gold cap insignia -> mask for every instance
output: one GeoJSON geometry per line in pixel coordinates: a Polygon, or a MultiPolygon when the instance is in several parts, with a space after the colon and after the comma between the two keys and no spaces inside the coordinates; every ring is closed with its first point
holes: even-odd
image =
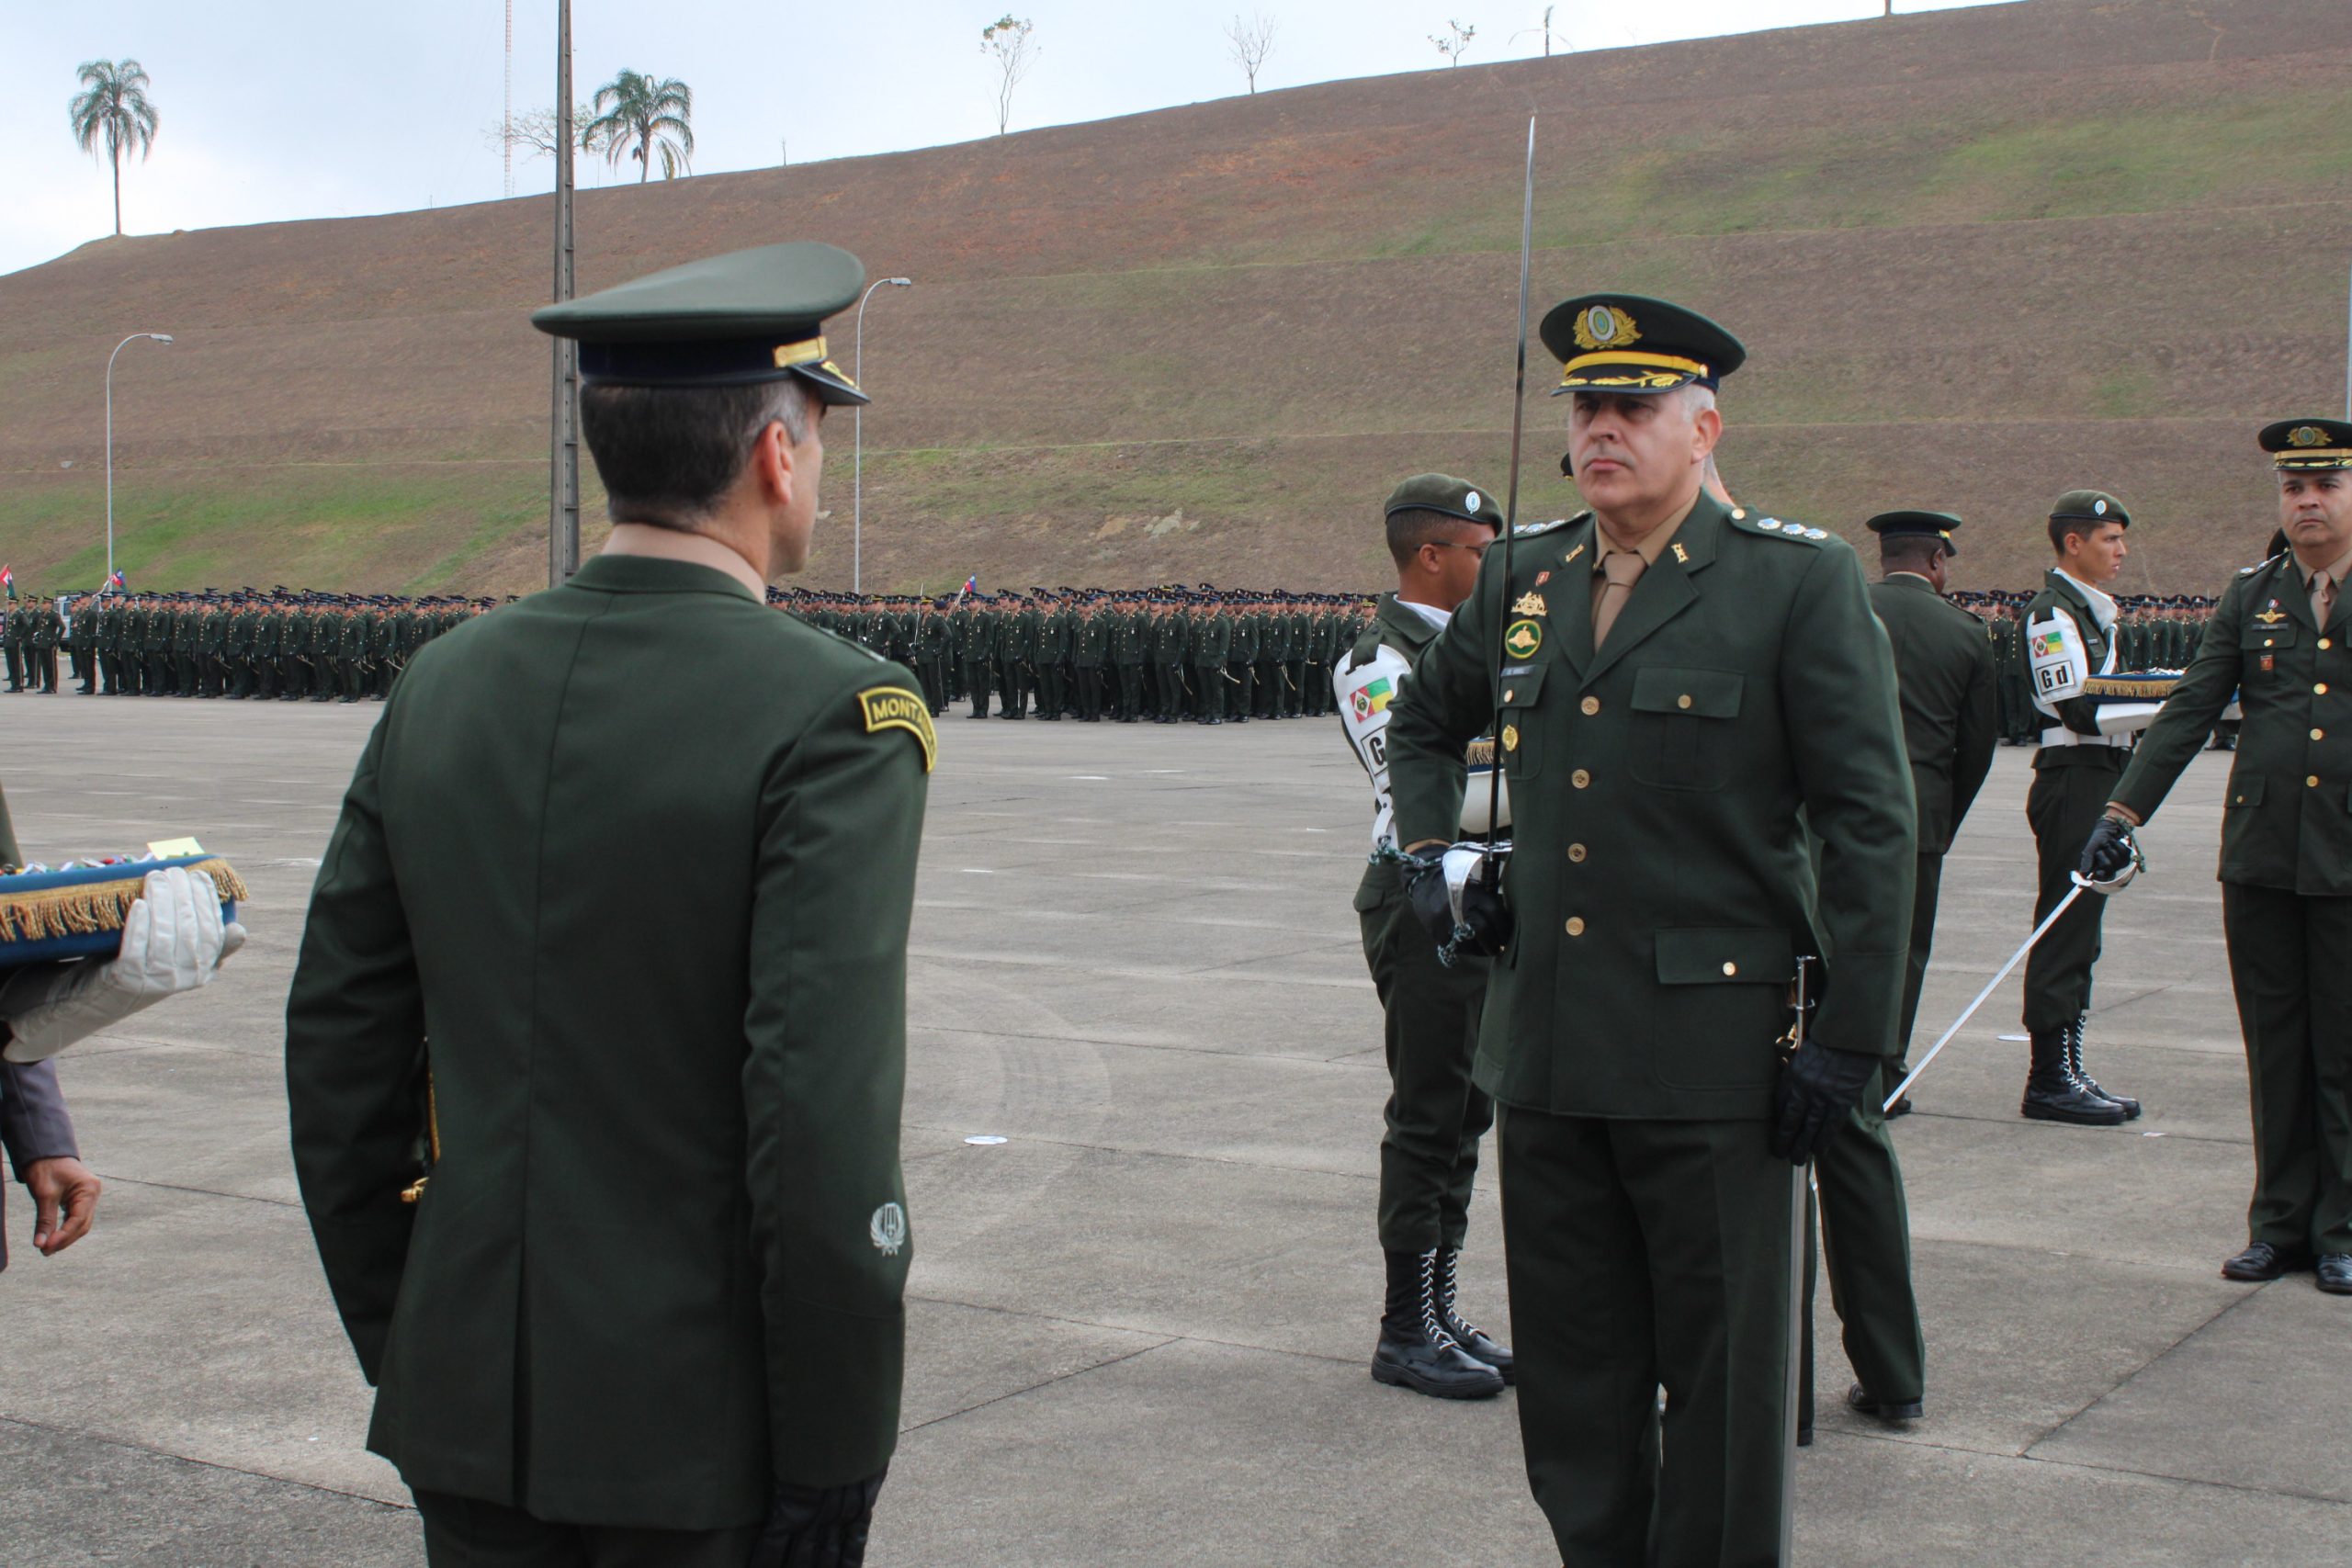
{"type": "Polygon", "coordinates": [[[1548,616],[1548,604],[1539,594],[1531,592],[1519,599],[1512,606],[1513,615],[1529,615],[1542,617],[1548,616]]]}
{"type": "Polygon", "coordinates": [[[2324,432],[2315,427],[2306,425],[2295,429],[2289,436],[2290,444],[2299,447],[2314,447],[2325,445],[2328,438],[2324,432]]]}
{"type": "Polygon", "coordinates": [[[829,357],[826,338],[820,336],[809,340],[777,346],[774,351],[774,364],[776,368],[788,368],[806,364],[821,364],[829,357]]]}
{"type": "Polygon", "coordinates": [[[1641,339],[1638,325],[1631,315],[1617,308],[1598,303],[1583,311],[1575,321],[1574,337],[1579,347],[1589,351],[1618,348],[1631,345],[1641,339]]]}

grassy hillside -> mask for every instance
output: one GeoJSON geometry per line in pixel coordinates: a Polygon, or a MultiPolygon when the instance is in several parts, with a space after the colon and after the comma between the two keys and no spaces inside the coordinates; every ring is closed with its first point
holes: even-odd
{"type": "MultiPolygon", "coordinates": [[[[1847,532],[1888,505],[1943,506],[1970,518],[1964,581],[2030,581],[2043,552],[2036,519],[2059,490],[2094,483],[2127,496],[2141,519],[2127,588],[2207,589],[2269,533],[2256,423],[2342,402],[2345,268],[2352,251],[2352,44],[2338,0],[2034,0],[2026,4],[1322,85],[921,152],[582,193],[579,219],[583,290],[708,252],[797,236],[828,238],[920,286],[877,297],[868,321],[865,558],[867,587],[1159,580],[1356,585],[1380,576],[1374,504],[1401,473],[1451,468],[1500,491],[1508,446],[1521,139],[1539,114],[1538,301],[1596,285],[1671,295],[1715,313],[1750,344],[1751,367],[1727,388],[1726,476],[1743,499],[1847,532]]],[[[127,349],[117,373],[118,555],[141,584],[319,583],[366,589],[526,588],[543,576],[547,347],[524,319],[544,292],[548,197],[421,213],[108,240],[0,280],[0,552],[28,583],[90,583],[102,553],[98,374],[122,332],[172,331],[176,345],[127,349]]],[[[1559,410],[1537,388],[1522,474],[1530,516],[1577,504],[1557,471],[1559,410]]],[[[847,584],[849,429],[831,424],[832,525],[808,582],[847,584]]]]}

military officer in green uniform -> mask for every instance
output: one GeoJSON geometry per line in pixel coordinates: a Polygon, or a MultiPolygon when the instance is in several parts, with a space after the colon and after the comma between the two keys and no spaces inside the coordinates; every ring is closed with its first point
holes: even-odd
{"type": "MultiPolygon", "coordinates": [[[[1511,1352],[1461,1317],[1456,1303],[1458,1270],[1481,1139],[1493,1122],[1493,1102],[1470,1078],[1489,962],[1464,955],[1444,965],[1416,917],[1391,864],[1396,847],[1385,735],[1394,704],[1420,656],[1469,593],[1503,513],[1491,492],[1452,476],[1424,473],[1399,483],[1383,506],[1386,539],[1397,570],[1397,590],[1381,597],[1376,618],[1340,663],[1335,694],[1344,732],[1372,784],[1374,800],[1371,859],[1354,897],[1366,958],[1385,1014],[1384,1047],[1392,1091],[1384,1111],[1377,1223],[1387,1282],[1371,1375],[1383,1382],[1441,1397],[1478,1398],[1499,1394],[1511,1373],[1511,1352]]],[[[1483,831],[1487,803],[1485,787],[1470,789],[1464,804],[1483,831]]]]}
{"type": "Polygon", "coordinates": [[[2259,433],[2259,446],[2272,457],[2288,551],[2241,571],[2223,591],[2192,663],[2145,734],[2081,858],[2086,876],[2114,875],[2132,858],[2128,829],[2152,817],[2233,698],[2244,716],[2224,799],[2220,870],[2224,929],[2247,1058],[2256,1168],[2247,1247],[2222,1265],[2224,1278],[2257,1282],[2313,1267],[2321,1291],[2352,1296],[2352,597],[2342,586],[2352,570],[2352,423],[2315,417],[2273,423],[2259,433]]]}
{"type": "Polygon", "coordinates": [[[455,629],[417,655],[366,746],[319,874],[288,1008],[287,1065],[296,1169],[334,1299],[378,1399],[368,1440],[416,1493],[429,1558],[436,1563],[855,1564],[898,1429],[910,1234],[899,1162],[906,948],[933,731],[912,674],[764,605],[764,579],[805,564],[818,510],[823,408],[865,400],[829,355],[820,322],[859,297],[865,269],[847,253],[803,242],[696,262],[538,312],[542,329],[581,341],[583,435],[611,501],[612,543],[567,584],[455,629]],[[663,671],[761,670],[758,681],[673,681],[663,671]]]}
{"type": "Polygon", "coordinates": [[[1499,713],[1516,850],[1501,882],[1513,930],[1493,967],[1474,1077],[1495,1100],[1522,1436],[1532,1486],[1567,1562],[1686,1565],[1771,1562],[1779,1547],[1790,1369],[1792,1172],[1839,1125],[1894,1048],[1916,843],[1891,658],[1851,549],[1834,535],[1704,496],[1702,471],[1722,429],[1715,388],[1746,358],[1738,341],[1703,316],[1659,300],[1606,293],[1565,301],[1542,324],[1572,402],[1569,463],[1591,513],[1523,530],[1507,575],[1501,548],[1488,551],[1476,590],[1419,660],[1387,731],[1398,840],[1414,854],[1412,894],[1428,924],[1451,930],[1455,852],[1464,746],[1499,713]],[[1800,957],[1827,955],[1826,984],[1794,1055],[1780,1053],[1800,957]]]}
{"type": "MultiPolygon", "coordinates": [[[[2037,929],[2069,894],[2082,845],[2123,770],[2133,734],[2154,714],[2153,705],[2109,703],[2099,681],[2118,672],[2117,602],[2102,588],[2121,571],[2131,518],[2121,501],[2106,491],[2070,490],[2052,506],[2048,532],[2057,561],[2025,613],[2024,634],[2034,705],[2044,717],[2026,811],[2037,842],[2039,889],[2033,922],[2037,929]]],[[[2105,899],[2080,897],[2035,945],[2025,964],[2023,1022],[2030,1043],[2030,1062],[2020,1112],[2029,1118],[2084,1125],[2115,1126],[2142,1113],[2137,1100],[2106,1091],[2084,1067],[2085,1042],[2105,899]]]]}
{"type": "MultiPolygon", "coordinates": [[[[1984,622],[1946,597],[1950,560],[1959,553],[1952,536],[1962,520],[1946,513],[1898,510],[1871,518],[1865,526],[1879,535],[1883,576],[1869,591],[1871,605],[1891,641],[1917,807],[1917,852],[1909,959],[1888,1089],[1905,1077],[1907,1055],[1932,945],[1943,858],[1988,774],[1999,728],[1994,650],[1984,622]]],[[[1900,1116],[1911,1110],[1906,1099],[1889,1113],[1900,1116]]]]}

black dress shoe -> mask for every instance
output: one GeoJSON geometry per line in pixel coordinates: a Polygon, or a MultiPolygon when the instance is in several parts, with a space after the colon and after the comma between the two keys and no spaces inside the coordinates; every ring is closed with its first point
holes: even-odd
{"type": "Polygon", "coordinates": [[[1858,1383],[1850,1387],[1847,1399],[1849,1407],[1884,1422],[1894,1423],[1919,1419],[1923,1415],[1923,1402],[1917,1400],[1903,1402],[1882,1402],[1870,1393],[1866,1388],[1858,1383]]]}
{"type": "Polygon", "coordinates": [[[2221,1273],[2222,1278],[2242,1282],[2267,1282],[2312,1265],[2309,1256],[2300,1249],[2286,1249],[2263,1242],[2255,1242],[2222,1264],[2221,1273]]]}
{"type": "Polygon", "coordinates": [[[2317,1289],[2325,1293],[2352,1296],[2352,1254],[2320,1254],[2315,1265],[2317,1289]]]}

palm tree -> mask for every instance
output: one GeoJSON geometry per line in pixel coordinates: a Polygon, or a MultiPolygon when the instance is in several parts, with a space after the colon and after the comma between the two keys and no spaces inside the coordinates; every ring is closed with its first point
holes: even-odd
{"type": "Polygon", "coordinates": [[[151,80],[136,60],[94,61],[81,64],[77,76],[85,88],[69,102],[69,126],[81,150],[95,152],[101,138],[113,172],[115,235],[121,236],[120,162],[124,151],[135,149],[144,157],[150,154],[159,122],[158,113],[144,93],[151,80]]]}
{"type": "Polygon", "coordinates": [[[689,122],[692,111],[691,89],[676,78],[658,80],[625,68],[610,82],[596,90],[592,106],[596,117],[581,130],[582,147],[592,151],[602,145],[611,164],[617,165],[624,152],[640,163],[640,184],[646,180],[654,155],[658,153],[667,180],[686,170],[695,144],[689,122]]]}

